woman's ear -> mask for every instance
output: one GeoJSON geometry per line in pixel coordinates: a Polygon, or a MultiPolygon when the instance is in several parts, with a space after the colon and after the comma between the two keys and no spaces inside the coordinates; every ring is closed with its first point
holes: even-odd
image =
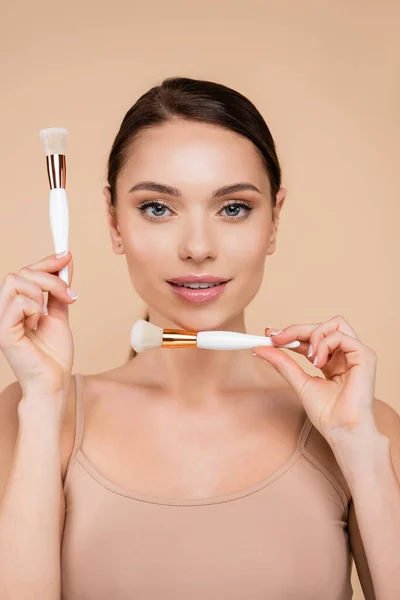
{"type": "Polygon", "coordinates": [[[117,222],[117,217],[115,207],[112,203],[111,190],[109,186],[105,186],[103,189],[103,193],[105,197],[107,222],[109,229],[112,245],[112,250],[117,254],[123,254],[124,252],[122,241],[117,222]]]}
{"type": "Polygon", "coordinates": [[[276,246],[276,238],[279,224],[280,212],[283,206],[286,196],[286,189],[281,187],[278,191],[276,195],[276,204],[273,208],[273,216],[271,233],[268,247],[267,251],[267,255],[271,255],[275,252],[276,246]]]}

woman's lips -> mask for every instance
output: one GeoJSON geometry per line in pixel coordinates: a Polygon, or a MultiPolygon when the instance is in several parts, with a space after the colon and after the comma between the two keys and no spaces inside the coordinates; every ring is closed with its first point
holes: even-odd
{"type": "Polygon", "coordinates": [[[197,303],[203,303],[212,300],[221,294],[224,290],[226,286],[229,281],[216,285],[210,288],[204,288],[192,289],[181,286],[168,282],[167,282],[174,292],[186,300],[190,302],[197,303]]]}

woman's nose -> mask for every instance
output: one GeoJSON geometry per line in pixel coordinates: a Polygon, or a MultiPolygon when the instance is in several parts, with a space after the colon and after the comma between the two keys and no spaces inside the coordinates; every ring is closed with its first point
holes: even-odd
{"type": "Polygon", "coordinates": [[[185,229],[185,235],[180,245],[179,253],[182,260],[192,259],[196,262],[202,262],[208,258],[215,258],[217,253],[217,243],[212,234],[211,228],[197,224],[189,229],[185,229]]]}

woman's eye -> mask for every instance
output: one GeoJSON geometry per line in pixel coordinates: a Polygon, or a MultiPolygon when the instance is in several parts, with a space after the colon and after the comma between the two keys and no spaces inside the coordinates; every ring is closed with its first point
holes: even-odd
{"type": "MultiPolygon", "coordinates": [[[[220,211],[227,211],[226,216],[232,220],[240,220],[247,217],[253,208],[251,205],[244,202],[233,202],[223,207],[220,211]],[[244,214],[240,215],[240,210],[242,209],[246,210],[244,214]]],[[[171,210],[168,205],[162,202],[150,201],[139,206],[138,209],[149,218],[155,220],[160,220],[160,218],[165,216],[165,210],[171,210]],[[152,212],[146,212],[148,208],[152,212]]]]}
{"type": "Polygon", "coordinates": [[[162,203],[158,202],[151,201],[153,202],[148,202],[138,207],[140,211],[144,213],[149,217],[155,219],[165,216],[164,212],[162,211],[169,210],[170,210],[167,205],[166,205],[162,203]],[[148,212],[144,212],[149,208],[150,208],[152,212],[150,215],[148,212]],[[155,209],[154,211],[152,210],[155,209]]]}
{"type": "Polygon", "coordinates": [[[246,210],[246,211],[242,217],[242,218],[247,216],[251,211],[253,207],[250,205],[246,203],[242,202],[235,202],[225,206],[222,210],[226,210],[229,218],[234,218],[239,216],[238,210],[239,212],[241,208],[246,210]]]}

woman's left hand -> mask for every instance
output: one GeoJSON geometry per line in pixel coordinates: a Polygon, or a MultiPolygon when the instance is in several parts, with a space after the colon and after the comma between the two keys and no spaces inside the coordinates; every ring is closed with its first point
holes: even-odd
{"type": "Polygon", "coordinates": [[[308,375],[293,358],[286,353],[287,349],[260,346],[253,348],[253,352],[270,363],[292,387],[299,397],[310,420],[328,442],[343,433],[376,429],[373,413],[373,406],[377,359],[376,353],[360,341],[356,333],[342,316],[336,316],[324,323],[292,325],[282,330],[280,334],[271,337],[277,347],[297,339],[301,342],[299,347],[290,351],[299,353],[307,357],[310,343],[313,349],[309,360],[317,359],[315,366],[321,370],[325,378],[308,375]]]}

